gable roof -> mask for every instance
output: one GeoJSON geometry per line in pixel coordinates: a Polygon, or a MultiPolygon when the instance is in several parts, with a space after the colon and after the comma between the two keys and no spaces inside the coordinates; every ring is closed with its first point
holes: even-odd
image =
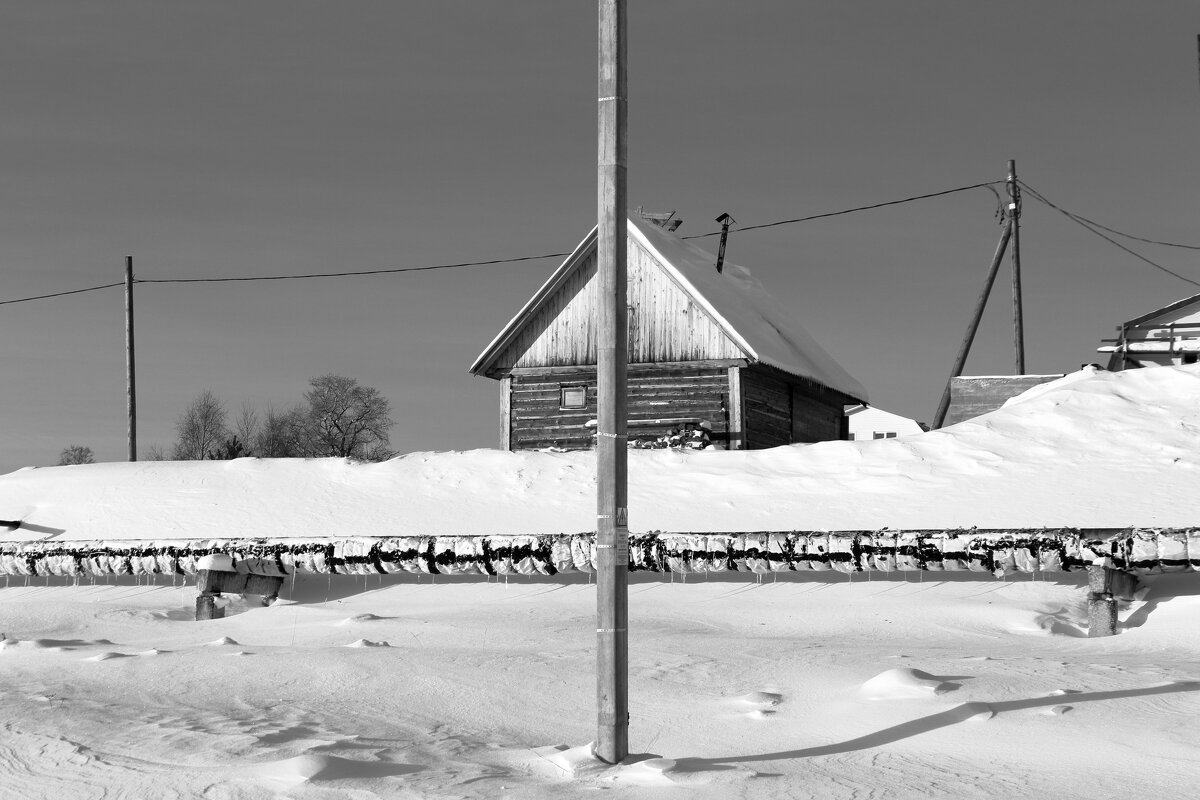
{"type": "MultiPolygon", "coordinates": [[[[648,251],[676,285],[712,319],[749,360],[772,366],[792,375],[812,380],[859,400],[867,400],[866,389],[825,352],[789,312],[768,293],[746,268],[725,262],[723,274],[715,271],[715,256],[650,222],[635,217],[628,219],[628,237],[648,251]]],[[[594,228],[471,365],[470,373],[483,374],[524,325],[596,248],[596,232],[594,228]]]]}
{"type": "Polygon", "coordinates": [[[1196,294],[1182,299],[1150,312],[1134,319],[1125,322],[1124,326],[1134,326],[1155,320],[1157,317],[1195,305],[1200,305],[1200,294],[1196,294]]]}

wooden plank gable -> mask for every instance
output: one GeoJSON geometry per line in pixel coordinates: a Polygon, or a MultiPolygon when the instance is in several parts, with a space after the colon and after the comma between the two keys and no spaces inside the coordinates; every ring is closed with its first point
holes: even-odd
{"type": "MultiPolygon", "coordinates": [[[[629,311],[629,363],[655,363],[746,358],[746,353],[724,331],[719,324],[676,283],[655,257],[634,238],[629,236],[627,280],[629,311]]],[[[596,322],[597,283],[595,245],[578,256],[575,266],[531,314],[491,362],[488,374],[503,374],[513,369],[595,364],[597,359],[596,322]]]]}

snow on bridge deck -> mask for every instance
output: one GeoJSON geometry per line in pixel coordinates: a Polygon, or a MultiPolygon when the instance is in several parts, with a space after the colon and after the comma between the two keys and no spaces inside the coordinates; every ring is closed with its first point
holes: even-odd
{"type": "MultiPolygon", "coordinates": [[[[629,571],[676,573],[709,573],[741,571],[760,573],[838,571],[848,573],[876,571],[964,571],[995,574],[1072,571],[1098,566],[1139,573],[1200,570],[1200,529],[1062,529],[1028,530],[769,532],[727,534],[657,532],[630,536],[628,558],[629,571]]],[[[237,571],[276,576],[310,573],[345,574],[549,575],[594,571],[595,537],[593,533],[555,535],[384,537],[268,541],[249,539],[155,542],[151,541],[35,542],[0,544],[0,574],[40,576],[194,574],[215,554],[228,555],[237,571]]]]}

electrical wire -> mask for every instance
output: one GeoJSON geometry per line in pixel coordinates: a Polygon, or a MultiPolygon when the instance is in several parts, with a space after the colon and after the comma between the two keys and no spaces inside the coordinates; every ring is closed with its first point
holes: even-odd
{"type": "Polygon", "coordinates": [[[1017,181],[1041,202],[1074,218],[1107,232],[1129,239],[1146,243],[1191,250],[1200,250],[1200,245],[1184,244],[1153,239],[1137,236],[1108,227],[1075,213],[1064,210],[1052,203],[1022,180],[1017,181]]]}
{"type": "MultiPolygon", "coordinates": [[[[509,258],[409,267],[267,276],[247,276],[192,278],[137,278],[134,283],[154,284],[215,283],[292,280],[377,275],[452,269],[515,263],[569,256],[569,251],[509,258]]],[[[739,233],[804,222],[882,208],[982,188],[993,189],[1006,181],[987,181],[964,186],[835,211],[753,225],[740,226],[734,230],[739,233]]],[[[88,288],[2,301],[0,305],[6,305],[88,292],[120,286],[124,283],[113,283],[88,288]]],[[[1058,210],[1085,227],[1092,225],[1104,228],[1055,206],[1026,184],[1020,182],[1035,198],[1058,210]]],[[[1161,270],[1187,281],[1194,282],[1143,257],[1115,242],[1111,243],[1161,270]]],[[[720,231],[683,237],[682,239],[696,239],[720,235],[720,231]]]]}
{"type": "Polygon", "coordinates": [[[1200,281],[1189,278],[1154,261],[1129,248],[1097,229],[1101,227],[1054,204],[1023,181],[1017,181],[1028,194],[1044,204],[1058,211],[1072,221],[1121,250],[1165,273],[1196,286],[1200,286],[1200,281]]]}
{"type": "Polygon", "coordinates": [[[317,278],[375,275],[448,269],[522,262],[568,256],[570,252],[563,252],[510,258],[423,266],[339,272],[313,273],[289,275],[197,278],[153,279],[135,279],[135,283],[215,283],[226,282],[291,280],[317,278]]]}
{"type": "MultiPolygon", "coordinates": [[[[739,226],[734,230],[739,233],[749,231],[837,216],[942,196],[965,191],[997,185],[1005,183],[1005,181],[989,181],[951,189],[919,195],[863,206],[836,211],[754,225],[744,226],[739,226]]],[[[710,233],[681,237],[683,239],[692,239],[719,236],[722,232],[717,231],[710,233]]]]}
{"type": "Polygon", "coordinates": [[[124,281],[86,288],[42,295],[10,300],[0,301],[0,305],[5,305],[59,297],[70,295],[85,293],[124,285],[124,281]]]}

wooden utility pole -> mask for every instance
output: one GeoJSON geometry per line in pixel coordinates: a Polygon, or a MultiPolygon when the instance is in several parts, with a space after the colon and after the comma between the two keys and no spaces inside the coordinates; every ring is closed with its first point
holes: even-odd
{"type": "Polygon", "coordinates": [[[1010,199],[1007,212],[1012,227],[1011,244],[1015,362],[1016,375],[1025,375],[1025,363],[1023,321],[1023,314],[1019,236],[1021,205],[1020,192],[1017,182],[1014,160],[1008,160],[1007,188],[1010,199]]]}
{"type": "Polygon", "coordinates": [[[128,451],[128,462],[137,462],[136,431],[136,401],[135,378],[134,335],[133,287],[133,256],[127,256],[125,272],[126,345],[127,367],[127,402],[128,422],[127,429],[128,451]]]}
{"type": "Polygon", "coordinates": [[[598,728],[594,754],[606,763],[616,764],[628,756],[628,700],[627,581],[628,556],[626,406],[627,382],[627,222],[626,215],[627,141],[626,0],[599,0],[597,281],[598,285],[597,543],[597,694],[598,728]]]}
{"type": "Polygon", "coordinates": [[[952,379],[961,375],[981,319],[984,309],[1013,230],[1013,219],[1008,216],[973,315],[957,355],[951,375],[947,382],[932,424],[934,430],[942,427],[950,404],[952,379]]]}

